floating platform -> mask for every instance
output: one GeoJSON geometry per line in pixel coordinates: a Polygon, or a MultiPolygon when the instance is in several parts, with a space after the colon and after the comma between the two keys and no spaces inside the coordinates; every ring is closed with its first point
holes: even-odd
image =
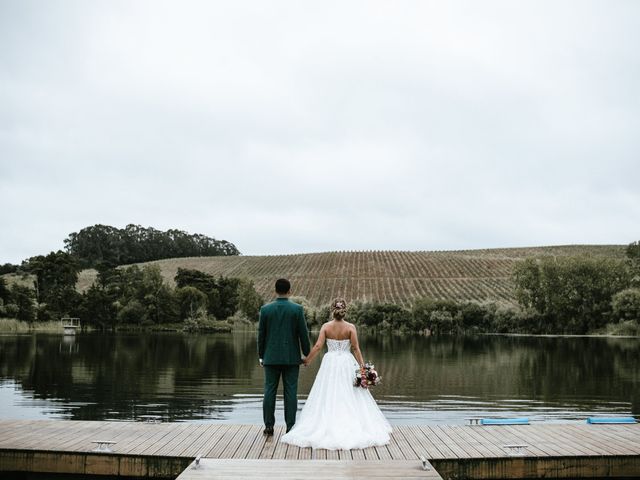
{"type": "Polygon", "coordinates": [[[80,319],[76,317],[65,317],[61,319],[63,329],[64,336],[76,335],[77,330],[81,328],[80,319]]]}
{"type": "Polygon", "coordinates": [[[290,446],[279,441],[284,429],[278,425],[272,438],[263,436],[261,426],[217,423],[162,423],[41,420],[0,420],[0,472],[34,472],[138,477],[212,480],[218,478],[277,478],[270,475],[280,470],[286,460],[291,475],[278,478],[324,479],[315,462],[328,462],[327,467],[339,472],[332,478],[355,478],[358,471],[376,470],[378,478],[403,477],[409,470],[415,474],[407,478],[467,478],[472,479],[640,477],[640,424],[585,424],[476,425],[454,426],[426,425],[395,426],[389,445],[367,449],[330,451],[290,446]],[[432,470],[422,470],[423,457],[432,470]],[[351,462],[343,466],[337,462],[351,462]]]}

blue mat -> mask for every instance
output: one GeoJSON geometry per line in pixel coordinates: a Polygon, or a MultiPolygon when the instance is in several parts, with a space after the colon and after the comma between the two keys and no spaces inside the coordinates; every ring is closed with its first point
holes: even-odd
{"type": "Polygon", "coordinates": [[[480,425],[510,425],[525,424],[529,424],[529,420],[528,417],[521,417],[519,418],[485,418],[480,420],[480,425]]]}
{"type": "Polygon", "coordinates": [[[590,417],[585,421],[589,424],[635,424],[636,422],[635,417],[590,417]]]}

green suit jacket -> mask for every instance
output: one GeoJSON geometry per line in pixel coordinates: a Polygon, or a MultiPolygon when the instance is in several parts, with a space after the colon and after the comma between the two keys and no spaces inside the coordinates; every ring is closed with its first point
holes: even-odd
{"type": "Polygon", "coordinates": [[[263,306],[260,310],[258,337],[258,354],[264,365],[299,365],[301,361],[300,349],[305,356],[309,354],[310,350],[309,335],[302,306],[292,302],[287,298],[278,298],[274,301],[263,306]]]}

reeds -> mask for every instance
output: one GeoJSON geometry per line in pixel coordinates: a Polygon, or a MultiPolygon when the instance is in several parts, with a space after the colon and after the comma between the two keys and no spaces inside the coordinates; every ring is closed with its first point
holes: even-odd
{"type": "Polygon", "coordinates": [[[35,322],[31,324],[27,322],[8,318],[0,318],[0,333],[24,333],[35,332],[58,333],[63,333],[63,328],[60,322],[55,321],[41,322],[35,322]]]}

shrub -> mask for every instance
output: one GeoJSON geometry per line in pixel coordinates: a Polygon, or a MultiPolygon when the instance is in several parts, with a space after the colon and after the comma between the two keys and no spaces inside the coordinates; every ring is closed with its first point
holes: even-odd
{"type": "Polygon", "coordinates": [[[518,263],[515,268],[514,277],[516,288],[516,295],[521,306],[526,310],[532,310],[544,318],[548,326],[547,330],[562,333],[582,334],[599,329],[606,324],[612,310],[611,301],[613,295],[629,286],[631,279],[631,272],[627,262],[611,258],[589,257],[547,257],[540,259],[528,259],[518,263]]]}
{"type": "Polygon", "coordinates": [[[207,296],[197,288],[190,286],[175,289],[176,298],[178,305],[181,320],[195,317],[198,310],[203,309],[206,311],[208,303],[207,296]]]}
{"type": "Polygon", "coordinates": [[[308,328],[314,325],[316,321],[316,312],[310,303],[305,297],[297,296],[293,296],[289,299],[295,303],[302,306],[305,318],[308,328]]]}
{"type": "Polygon", "coordinates": [[[118,314],[118,322],[121,323],[133,325],[140,325],[148,323],[149,319],[147,317],[146,310],[144,306],[137,300],[132,300],[120,310],[118,314]]]}
{"type": "MultiPolygon", "coordinates": [[[[28,322],[32,322],[36,319],[35,296],[34,291],[30,288],[15,283],[11,288],[11,297],[18,310],[15,310],[15,317],[16,319],[28,322]]],[[[38,315],[39,320],[43,318],[38,315]]]]}
{"type": "Polygon", "coordinates": [[[349,317],[350,321],[357,324],[368,326],[376,326],[382,323],[384,319],[383,313],[378,309],[376,304],[368,303],[355,303],[350,305],[348,309],[349,317]]]}
{"type": "Polygon", "coordinates": [[[457,333],[459,329],[459,324],[449,310],[441,309],[440,310],[431,311],[429,318],[429,328],[433,334],[450,334],[457,333]]]}
{"type": "Polygon", "coordinates": [[[387,303],[383,304],[371,303],[354,303],[349,308],[349,312],[348,319],[354,323],[360,324],[373,327],[378,326],[382,328],[392,328],[398,330],[404,330],[411,327],[412,319],[411,311],[408,310],[399,305],[387,303]]]}
{"type": "Polygon", "coordinates": [[[238,286],[238,310],[248,319],[252,321],[257,321],[259,316],[260,307],[264,304],[264,300],[256,291],[253,281],[246,279],[242,279],[238,286]]]}
{"type": "Polygon", "coordinates": [[[518,312],[514,309],[510,308],[497,308],[493,313],[491,324],[491,330],[495,333],[515,333],[519,332],[518,312]]]}
{"type": "Polygon", "coordinates": [[[622,322],[608,324],[605,332],[609,335],[634,336],[640,336],[640,326],[637,321],[633,320],[620,321],[622,322]]]}
{"type": "Polygon", "coordinates": [[[0,318],[0,332],[7,333],[25,333],[29,331],[29,323],[20,321],[13,318],[0,318]]]}
{"type": "Polygon", "coordinates": [[[613,319],[621,321],[630,320],[640,321],[640,288],[630,288],[619,292],[613,296],[612,302],[613,314],[613,319]]]}
{"type": "Polygon", "coordinates": [[[490,321],[491,313],[487,308],[476,303],[470,302],[460,305],[459,313],[461,326],[464,330],[477,331],[486,331],[490,321]]]}
{"type": "MultiPolygon", "coordinates": [[[[416,301],[413,306],[411,312],[411,325],[412,329],[417,331],[427,329],[433,330],[433,326],[431,316],[432,313],[438,311],[448,312],[453,319],[458,313],[459,307],[455,302],[448,300],[435,300],[431,298],[423,298],[416,301]]],[[[433,318],[439,318],[438,316],[433,318]]]]}

